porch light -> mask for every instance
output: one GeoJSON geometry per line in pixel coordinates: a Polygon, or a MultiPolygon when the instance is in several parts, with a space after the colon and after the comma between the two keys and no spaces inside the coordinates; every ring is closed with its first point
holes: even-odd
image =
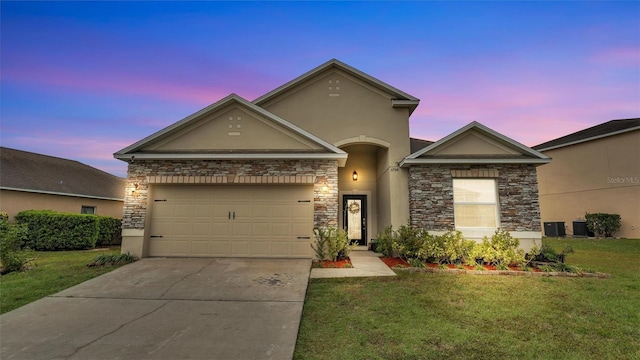
{"type": "Polygon", "coordinates": [[[323,192],[327,192],[328,190],[328,184],[325,182],[323,182],[322,185],[322,190],[323,192]]]}
{"type": "Polygon", "coordinates": [[[353,181],[357,181],[358,179],[358,174],[356,170],[354,170],[352,174],[352,177],[353,181]]]}

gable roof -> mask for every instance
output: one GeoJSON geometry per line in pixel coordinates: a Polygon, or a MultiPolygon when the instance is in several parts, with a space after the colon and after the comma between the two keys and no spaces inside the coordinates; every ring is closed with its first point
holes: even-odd
{"type": "Polygon", "coordinates": [[[410,153],[414,153],[434,143],[435,142],[416,138],[415,138],[410,138],[410,153]]]}
{"type": "Polygon", "coordinates": [[[540,151],[545,151],[590,141],[631,131],[640,130],[640,118],[633,118],[627,119],[612,120],[583,130],[534,146],[533,149],[540,151]]]}
{"type": "Polygon", "coordinates": [[[415,164],[470,164],[474,163],[489,164],[542,164],[550,162],[550,158],[544,155],[475,121],[471,123],[440,140],[411,154],[400,162],[399,166],[409,166],[415,164]],[[475,132],[479,133],[495,144],[497,148],[505,149],[505,153],[487,154],[438,154],[439,151],[455,143],[469,134],[475,132]]]}
{"type": "Polygon", "coordinates": [[[29,152],[4,147],[0,147],[0,189],[91,198],[113,200],[124,200],[125,179],[107,173],[76,161],[29,152]]]}
{"type": "Polygon", "coordinates": [[[410,114],[415,110],[419,103],[419,99],[363,72],[336,59],[331,59],[323,64],[290,81],[266,94],[254,100],[253,103],[259,106],[263,104],[320,73],[333,68],[341,70],[359,79],[364,82],[374,86],[390,94],[394,97],[392,104],[393,107],[406,107],[410,109],[410,114]]]}
{"type": "Polygon", "coordinates": [[[135,161],[135,159],[214,159],[219,160],[228,159],[337,159],[341,167],[345,165],[348,154],[331,144],[264,109],[250,102],[235,94],[231,94],[217,102],[208,106],[161,130],[115,153],[113,157],[125,161],[135,161]],[[268,120],[324,149],[322,152],[297,152],[283,151],[263,152],[238,149],[229,149],[241,151],[193,151],[153,152],[142,150],[147,146],[173,135],[213,113],[231,104],[235,104],[249,111],[259,114],[268,120]]]}

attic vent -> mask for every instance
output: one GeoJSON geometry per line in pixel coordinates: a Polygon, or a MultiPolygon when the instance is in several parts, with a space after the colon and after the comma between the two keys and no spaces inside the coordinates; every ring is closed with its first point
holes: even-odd
{"type": "Polygon", "coordinates": [[[229,116],[228,119],[229,119],[228,126],[228,136],[238,136],[242,135],[240,130],[242,127],[242,117],[240,116],[229,116]]]}
{"type": "Polygon", "coordinates": [[[334,80],[328,80],[328,92],[330,97],[336,97],[340,95],[340,80],[336,79],[334,80]]]}

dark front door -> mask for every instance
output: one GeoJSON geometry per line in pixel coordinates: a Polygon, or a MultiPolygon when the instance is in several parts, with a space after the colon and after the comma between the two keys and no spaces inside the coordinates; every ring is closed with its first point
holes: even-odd
{"type": "Polygon", "coordinates": [[[343,224],[351,241],[357,241],[358,245],[366,245],[367,233],[367,204],[365,195],[343,195],[343,224]]]}

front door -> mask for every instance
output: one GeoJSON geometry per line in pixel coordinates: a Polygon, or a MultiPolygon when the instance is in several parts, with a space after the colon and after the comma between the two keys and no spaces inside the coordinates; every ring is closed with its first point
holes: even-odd
{"type": "Polygon", "coordinates": [[[367,208],[366,195],[343,195],[343,225],[347,232],[350,242],[357,241],[358,245],[366,245],[367,233],[367,208]]]}

